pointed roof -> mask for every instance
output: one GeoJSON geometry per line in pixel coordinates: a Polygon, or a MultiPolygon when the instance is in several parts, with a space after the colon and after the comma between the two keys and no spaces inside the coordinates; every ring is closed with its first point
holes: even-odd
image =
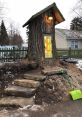
{"type": "Polygon", "coordinates": [[[60,23],[64,21],[65,20],[63,16],[57,7],[55,3],[54,3],[50,5],[44,9],[32,16],[23,26],[24,28],[26,26],[32,21],[40,15],[44,13],[48,10],[53,9],[54,15],[56,19],[55,23],[56,21],[55,25],[60,23]]]}
{"type": "Polygon", "coordinates": [[[73,39],[77,40],[81,39],[82,41],[82,31],[71,30],[67,29],[60,29],[56,28],[55,31],[56,33],[60,35],[61,34],[65,35],[67,38],[68,39],[72,39],[73,41],[73,39]]]}

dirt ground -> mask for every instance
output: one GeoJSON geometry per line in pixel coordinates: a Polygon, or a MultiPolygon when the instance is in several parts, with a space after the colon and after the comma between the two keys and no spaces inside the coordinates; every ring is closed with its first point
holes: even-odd
{"type": "Polygon", "coordinates": [[[54,104],[56,103],[65,101],[70,100],[69,92],[72,90],[77,89],[81,89],[82,91],[82,71],[79,70],[76,66],[76,65],[71,63],[71,64],[66,62],[62,63],[59,62],[61,61],[56,61],[56,64],[53,66],[52,67],[48,66],[44,67],[44,71],[46,71],[47,69],[48,73],[51,71],[53,71],[53,69],[59,71],[57,70],[61,71],[61,67],[64,70],[66,70],[66,73],[62,74],[56,74],[58,75],[54,74],[47,77],[47,78],[37,90],[36,94],[35,95],[35,103],[38,104],[42,104],[44,102],[48,104],[54,104]]]}
{"type": "MultiPolygon", "coordinates": [[[[41,105],[27,105],[26,107],[17,109],[7,109],[9,110],[5,109],[6,108],[0,110],[0,117],[82,117],[82,99],[75,101],[74,102],[71,98],[69,101],[61,102],[53,104],[48,104],[44,103],[41,105]]],[[[68,63],[61,63],[59,60],[55,62],[55,66],[52,66],[55,68],[56,66],[59,67],[66,69],[69,76],[72,77],[72,78],[74,82],[74,86],[75,84],[76,88],[78,88],[82,89],[82,71],[77,68],[76,65],[71,63],[72,64],[68,63]]],[[[37,74],[40,74],[40,68],[35,70],[29,71],[26,73],[34,73],[34,75],[37,71],[37,74]]]]}
{"type": "Polygon", "coordinates": [[[64,103],[60,103],[53,105],[48,105],[40,106],[34,105],[34,107],[21,109],[13,110],[6,110],[4,109],[0,111],[0,117],[82,117],[82,100],[78,100],[76,101],[69,101],[64,103]]]}
{"type": "Polygon", "coordinates": [[[78,79],[82,80],[82,71],[77,68],[76,65],[77,64],[67,63],[65,62],[63,65],[58,59],[55,64],[57,66],[65,68],[70,76],[74,76],[72,77],[78,79]]]}

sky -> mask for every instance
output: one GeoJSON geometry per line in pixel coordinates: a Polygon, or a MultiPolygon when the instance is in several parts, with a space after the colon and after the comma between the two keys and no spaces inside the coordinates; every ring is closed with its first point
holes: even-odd
{"type": "Polygon", "coordinates": [[[25,41],[26,39],[26,28],[23,28],[22,25],[33,15],[46,7],[54,2],[55,2],[58,8],[61,12],[65,19],[66,20],[62,23],[56,26],[58,28],[66,28],[64,29],[68,28],[69,30],[70,22],[73,18],[75,15],[75,14],[72,10],[77,1],[78,0],[68,0],[70,1],[66,0],[2,0],[4,3],[4,10],[3,10],[5,15],[4,15],[5,17],[4,18],[6,27],[9,28],[9,24],[12,23],[17,27],[18,27],[22,36],[25,41]]]}

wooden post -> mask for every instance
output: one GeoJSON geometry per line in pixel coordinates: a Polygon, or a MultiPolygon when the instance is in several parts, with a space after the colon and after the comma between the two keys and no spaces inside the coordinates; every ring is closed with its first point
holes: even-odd
{"type": "Polygon", "coordinates": [[[2,57],[1,52],[1,47],[0,50],[0,61],[2,57]]]}
{"type": "Polygon", "coordinates": [[[53,45],[53,58],[56,59],[57,57],[57,52],[56,47],[55,34],[55,27],[53,30],[53,43],[52,41],[53,45]]]}
{"type": "Polygon", "coordinates": [[[79,52],[81,51],[77,50],[78,56],[79,59],[79,52]]]}
{"type": "Polygon", "coordinates": [[[13,61],[15,61],[15,47],[13,47],[13,61]]]}
{"type": "Polygon", "coordinates": [[[71,58],[71,51],[72,53],[71,48],[69,48],[68,53],[69,58],[71,58]]]}

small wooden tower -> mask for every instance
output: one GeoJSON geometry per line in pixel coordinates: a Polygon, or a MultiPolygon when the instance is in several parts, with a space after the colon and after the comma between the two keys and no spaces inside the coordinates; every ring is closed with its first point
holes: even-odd
{"type": "Polygon", "coordinates": [[[23,26],[24,28],[26,25],[27,30],[28,40],[28,56],[29,60],[34,60],[40,63],[41,62],[47,62],[47,63],[51,61],[55,61],[54,60],[56,57],[56,51],[55,36],[55,25],[56,25],[64,21],[64,19],[62,15],[57,7],[55,3],[52,4],[41,11],[32,16],[23,26]]]}

